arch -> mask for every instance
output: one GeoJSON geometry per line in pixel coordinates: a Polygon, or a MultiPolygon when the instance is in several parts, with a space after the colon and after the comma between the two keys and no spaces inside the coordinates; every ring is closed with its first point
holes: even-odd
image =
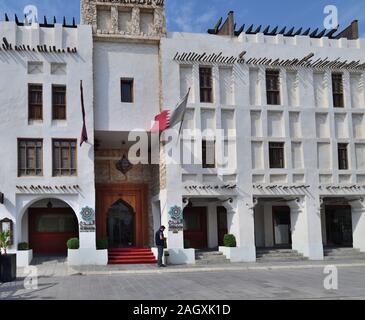
{"type": "Polygon", "coordinates": [[[19,212],[18,217],[19,221],[22,221],[24,215],[30,207],[31,207],[38,202],[45,200],[57,200],[63,202],[69,206],[74,212],[79,222],[79,216],[77,213],[79,208],[77,207],[76,209],[76,205],[69,200],[64,198],[65,197],[54,195],[43,195],[34,198],[30,200],[24,205],[22,207],[18,212],[19,212]]]}
{"type": "Polygon", "coordinates": [[[107,228],[107,233],[110,246],[115,247],[130,247],[134,246],[136,242],[135,220],[135,212],[132,206],[128,203],[122,199],[118,199],[118,200],[114,202],[107,212],[106,222],[107,228]]]}
{"type": "Polygon", "coordinates": [[[40,254],[65,255],[67,252],[67,241],[71,238],[79,237],[79,218],[74,209],[69,202],[64,199],[57,197],[53,197],[41,196],[27,201],[26,205],[23,206],[21,213],[21,218],[20,222],[22,226],[21,240],[29,243],[34,252],[40,254]],[[52,206],[47,206],[47,201],[54,201],[52,206]]]}

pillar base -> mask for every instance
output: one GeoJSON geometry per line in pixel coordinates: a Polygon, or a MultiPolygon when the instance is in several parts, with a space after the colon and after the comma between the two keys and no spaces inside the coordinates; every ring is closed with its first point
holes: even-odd
{"type": "Polygon", "coordinates": [[[309,259],[310,260],[316,261],[320,261],[324,260],[324,255],[323,244],[307,244],[303,243],[302,245],[298,244],[294,245],[294,243],[292,248],[297,251],[305,257],[309,259]]]}
{"type": "Polygon", "coordinates": [[[360,241],[356,242],[354,240],[353,248],[362,251],[360,252],[365,252],[365,241],[361,242],[360,241]]]}
{"type": "Polygon", "coordinates": [[[168,250],[169,256],[167,260],[168,260],[168,264],[175,265],[191,264],[195,264],[195,249],[187,249],[173,248],[169,248],[168,250]]]}
{"type": "Polygon", "coordinates": [[[108,263],[108,250],[85,249],[83,249],[73,250],[69,249],[67,259],[69,266],[73,266],[92,265],[106,266],[108,263]]]}
{"type": "Polygon", "coordinates": [[[226,247],[219,247],[219,251],[223,253],[231,262],[256,262],[256,248],[254,247],[238,247],[234,248],[226,247]]]}

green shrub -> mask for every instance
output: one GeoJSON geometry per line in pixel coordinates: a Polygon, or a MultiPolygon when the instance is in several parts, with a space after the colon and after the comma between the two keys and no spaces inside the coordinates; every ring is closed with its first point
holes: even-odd
{"type": "Polygon", "coordinates": [[[77,238],[72,238],[67,241],[67,245],[68,249],[74,250],[79,249],[79,239],[77,238]]]}
{"type": "Polygon", "coordinates": [[[191,244],[189,240],[184,240],[184,248],[187,249],[191,248],[191,244]]]}
{"type": "Polygon", "coordinates": [[[108,239],[106,238],[102,239],[97,239],[96,242],[97,250],[104,250],[109,248],[109,246],[108,239]]]}
{"type": "Polygon", "coordinates": [[[21,251],[28,251],[29,249],[29,244],[25,242],[21,243],[19,243],[18,246],[18,250],[21,251]]]}
{"type": "Polygon", "coordinates": [[[224,246],[227,247],[236,247],[237,245],[235,236],[231,234],[228,234],[224,236],[224,246]]]}

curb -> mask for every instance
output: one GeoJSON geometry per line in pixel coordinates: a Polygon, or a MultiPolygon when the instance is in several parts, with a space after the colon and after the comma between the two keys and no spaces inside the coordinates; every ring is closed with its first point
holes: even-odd
{"type": "Polygon", "coordinates": [[[284,270],[309,269],[320,269],[326,266],[331,265],[342,268],[365,267],[365,263],[354,263],[350,264],[330,263],[331,264],[309,265],[286,265],[258,266],[226,267],[197,268],[163,269],[165,270],[127,270],[105,271],[91,271],[81,272],[82,275],[91,276],[106,275],[113,276],[111,275],[146,274],[161,274],[184,273],[213,272],[226,271],[261,271],[284,270]]]}

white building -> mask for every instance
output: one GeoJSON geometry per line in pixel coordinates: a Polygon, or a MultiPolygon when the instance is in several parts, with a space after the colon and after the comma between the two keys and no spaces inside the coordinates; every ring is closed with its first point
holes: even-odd
{"type": "MultiPolygon", "coordinates": [[[[365,252],[365,139],[364,40],[358,38],[356,22],[342,32],[317,32],[272,28],[260,29],[252,27],[235,31],[233,13],[206,34],[166,33],[164,1],[156,0],[138,2],[81,0],[81,26],[49,24],[27,26],[14,22],[0,22],[1,113],[1,149],[0,191],[4,194],[4,204],[0,204],[0,219],[9,218],[14,224],[12,252],[16,252],[18,243],[29,242],[35,253],[66,253],[66,240],[72,237],[80,237],[80,250],[69,252],[71,264],[107,264],[106,251],[96,249],[96,240],[109,238],[109,263],[154,262],[145,251],[139,261],[126,255],[125,248],[152,248],[154,233],[162,223],[167,226],[167,245],[172,263],[195,263],[195,249],[219,249],[232,261],[253,261],[265,250],[288,249],[312,260],[323,260],[326,247],[350,247],[365,252]],[[190,137],[184,129],[180,144],[172,143],[172,152],[175,162],[171,164],[168,144],[162,147],[156,164],[131,165],[126,158],[134,142],[127,138],[131,131],[143,132],[151,127],[151,120],[164,109],[172,109],[191,87],[183,128],[193,132],[190,137]],[[88,142],[79,147],[82,122],[79,81],[83,81],[88,142]],[[238,248],[223,248],[224,234],[234,234],[238,248]],[[214,154],[214,162],[207,161],[207,154],[214,154]],[[194,159],[193,164],[184,164],[188,157],[194,159]],[[213,135],[199,134],[207,130],[213,131],[213,135]],[[179,212],[183,213],[183,226],[179,220],[179,212]]],[[[151,158],[157,145],[152,141],[149,152],[151,158]]]]}

